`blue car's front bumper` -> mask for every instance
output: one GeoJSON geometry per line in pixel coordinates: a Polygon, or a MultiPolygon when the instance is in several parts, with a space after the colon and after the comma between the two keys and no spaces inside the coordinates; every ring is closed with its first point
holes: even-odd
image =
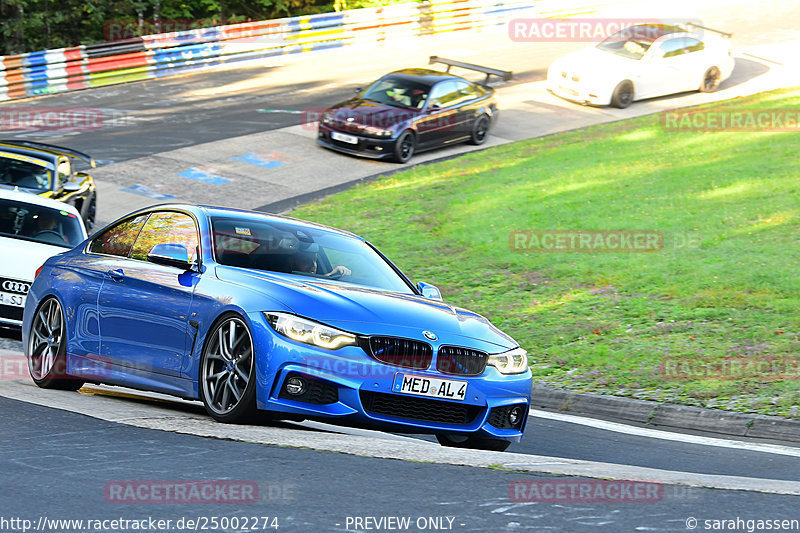
{"type": "Polygon", "coordinates": [[[309,417],[338,418],[337,422],[364,425],[391,431],[415,433],[452,433],[471,434],[486,438],[520,441],[524,431],[531,400],[532,377],[530,372],[513,375],[503,375],[489,365],[482,374],[471,377],[437,372],[435,357],[429,369],[408,369],[385,364],[373,359],[360,347],[350,346],[331,351],[292,341],[274,332],[262,316],[251,316],[257,359],[257,405],[261,409],[309,417]],[[467,382],[466,396],[463,400],[446,400],[394,392],[393,385],[398,374],[402,374],[467,382]],[[309,386],[301,396],[293,396],[285,390],[286,380],[292,376],[302,377],[309,386]],[[520,406],[517,424],[508,423],[507,414],[510,406],[520,406]]]}

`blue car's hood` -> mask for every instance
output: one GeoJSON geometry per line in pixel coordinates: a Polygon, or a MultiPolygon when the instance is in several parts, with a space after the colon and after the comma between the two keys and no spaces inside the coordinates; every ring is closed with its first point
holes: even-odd
{"type": "Polygon", "coordinates": [[[485,318],[473,312],[444,303],[414,295],[380,291],[348,284],[289,275],[226,267],[217,267],[217,276],[222,280],[239,284],[261,292],[283,303],[298,315],[317,320],[338,328],[362,335],[389,335],[426,340],[421,333],[425,330],[435,333],[442,342],[453,342],[496,353],[500,351],[515,348],[518,343],[495,327],[485,318]],[[466,342],[470,338],[477,342],[466,342]]]}

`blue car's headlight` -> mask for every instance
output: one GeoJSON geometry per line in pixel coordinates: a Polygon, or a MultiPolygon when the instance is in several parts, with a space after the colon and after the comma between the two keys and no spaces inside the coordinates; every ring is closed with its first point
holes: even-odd
{"type": "Polygon", "coordinates": [[[264,313],[273,329],[277,332],[293,340],[322,348],[333,350],[345,346],[358,344],[355,336],[349,333],[306,319],[284,313],[264,313]]]}
{"type": "Polygon", "coordinates": [[[515,374],[525,372],[528,368],[527,352],[523,349],[519,347],[504,353],[490,355],[486,364],[496,367],[501,374],[515,374]]]}

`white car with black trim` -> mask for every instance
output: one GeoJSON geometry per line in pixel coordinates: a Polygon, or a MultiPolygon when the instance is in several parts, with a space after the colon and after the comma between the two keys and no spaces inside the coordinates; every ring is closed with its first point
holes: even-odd
{"type": "Polygon", "coordinates": [[[74,206],[26,192],[0,189],[0,327],[21,328],[27,294],[36,272],[48,258],[75,247],[87,238],[87,231],[79,213],[74,206]]]}
{"type": "Polygon", "coordinates": [[[652,24],[633,25],[612,35],[599,44],[557,59],[548,70],[547,85],[550,91],[565,99],[582,103],[626,108],[634,101],[688,91],[714,92],[732,74],[735,62],[732,56],[729,40],[731,34],[689,23],[684,25],[652,24]]]}

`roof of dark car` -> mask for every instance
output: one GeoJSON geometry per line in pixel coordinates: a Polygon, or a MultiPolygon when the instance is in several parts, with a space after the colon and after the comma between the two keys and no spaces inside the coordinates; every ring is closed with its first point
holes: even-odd
{"type": "Polygon", "coordinates": [[[432,86],[440,81],[451,79],[455,79],[469,81],[459,76],[436,70],[421,68],[406,68],[389,73],[385,77],[390,76],[403,79],[411,80],[428,86],[432,86]]]}
{"type": "Polygon", "coordinates": [[[0,143],[0,157],[3,157],[4,153],[21,155],[49,163],[54,165],[57,164],[58,159],[58,155],[52,152],[17,146],[7,145],[0,143]]]}

